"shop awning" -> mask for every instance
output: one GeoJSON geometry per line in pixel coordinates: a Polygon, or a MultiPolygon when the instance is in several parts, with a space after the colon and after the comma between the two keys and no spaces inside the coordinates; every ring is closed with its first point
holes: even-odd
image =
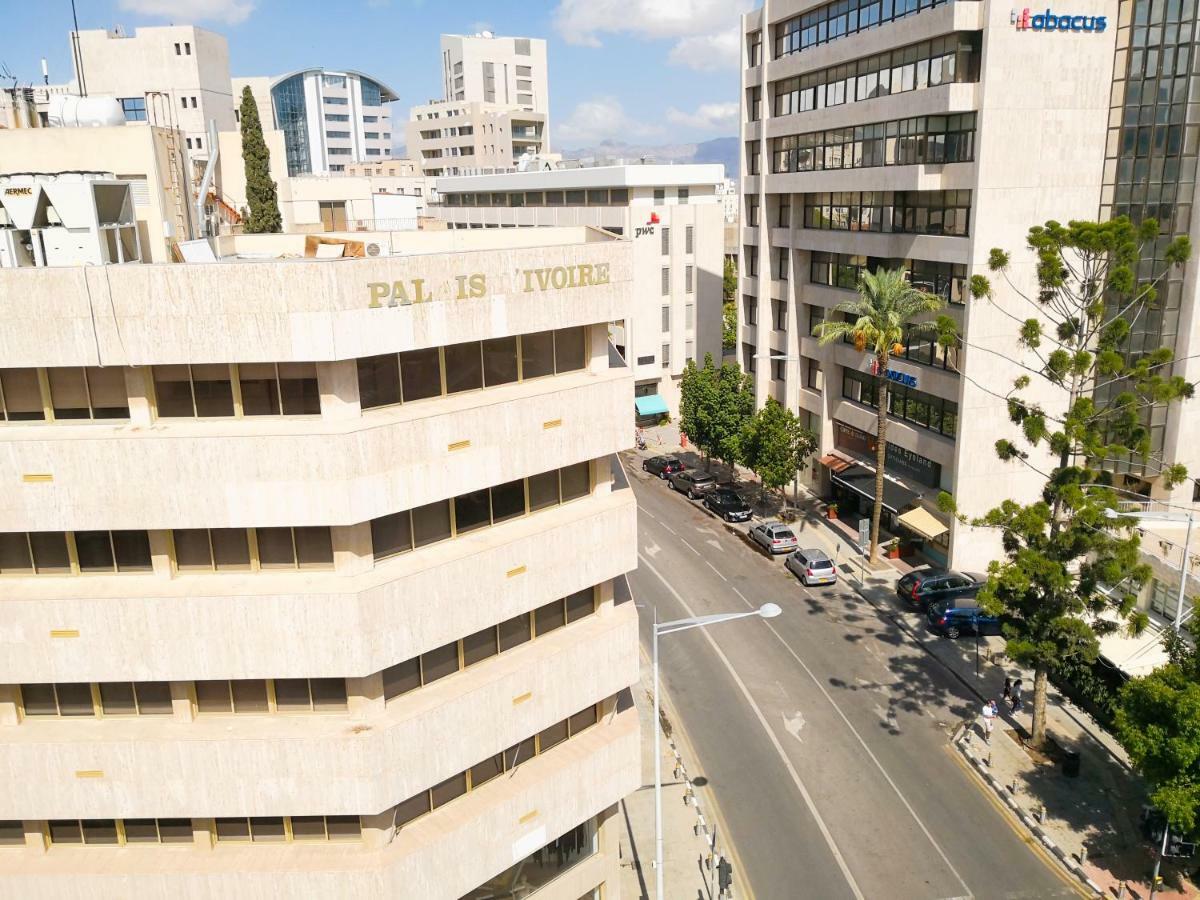
{"type": "MultiPolygon", "coordinates": [[[[873,502],[875,501],[875,471],[860,465],[856,465],[832,476],[833,481],[873,502]]],[[[912,504],[918,499],[918,495],[885,477],[882,502],[884,507],[895,514],[900,509],[912,504]]]]}
{"type": "Polygon", "coordinates": [[[917,534],[929,540],[934,540],[949,530],[948,526],[944,524],[923,507],[917,507],[900,515],[897,521],[917,534]]]}
{"type": "Polygon", "coordinates": [[[668,406],[661,396],[657,394],[653,394],[635,398],[635,405],[638,416],[650,416],[666,414],[668,411],[668,406]]]}
{"type": "Polygon", "coordinates": [[[854,463],[839,456],[832,454],[827,454],[819,459],[820,464],[828,468],[832,473],[836,474],[840,473],[854,465],[854,463]]]}

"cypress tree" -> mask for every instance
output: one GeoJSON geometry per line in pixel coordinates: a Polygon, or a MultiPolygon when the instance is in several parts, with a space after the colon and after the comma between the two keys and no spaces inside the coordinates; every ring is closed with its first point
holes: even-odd
{"type": "Polygon", "coordinates": [[[281,217],[278,206],[276,184],[270,177],[270,153],[263,136],[257,105],[248,86],[243,89],[240,110],[240,124],[249,216],[245,219],[244,228],[245,233],[277,233],[281,231],[281,217]]]}

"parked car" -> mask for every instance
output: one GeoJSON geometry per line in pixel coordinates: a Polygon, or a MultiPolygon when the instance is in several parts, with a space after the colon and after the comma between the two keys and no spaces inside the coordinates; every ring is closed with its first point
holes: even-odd
{"type": "Polygon", "coordinates": [[[682,461],[672,456],[657,456],[643,461],[643,470],[664,479],[669,478],[672,474],[683,471],[685,467],[682,461]]]}
{"type": "Polygon", "coordinates": [[[727,522],[745,522],[751,519],[751,509],[736,492],[728,488],[718,488],[704,494],[703,499],[704,506],[727,522]]]}
{"type": "Polygon", "coordinates": [[[801,579],[805,586],[837,583],[837,570],[833,562],[824,551],[817,549],[800,549],[789,555],[784,565],[801,579]]]}
{"type": "Polygon", "coordinates": [[[676,491],[685,492],[690,499],[696,499],[714,490],[718,484],[712,475],[692,470],[686,470],[672,475],[669,481],[671,488],[676,491]]]}
{"type": "Polygon", "coordinates": [[[947,600],[931,604],[926,613],[929,626],[932,630],[954,640],[963,634],[1001,634],[1000,618],[988,614],[982,609],[978,607],[973,599],[947,600]]]}
{"type": "Polygon", "coordinates": [[[789,553],[797,549],[798,544],[794,532],[787,525],[777,522],[767,522],[754,526],[749,533],[752,539],[773,555],[784,553],[789,553]]]}
{"type": "Polygon", "coordinates": [[[896,592],[900,598],[923,608],[945,601],[975,597],[986,579],[982,576],[935,569],[922,569],[913,571],[903,576],[897,583],[896,592]]]}

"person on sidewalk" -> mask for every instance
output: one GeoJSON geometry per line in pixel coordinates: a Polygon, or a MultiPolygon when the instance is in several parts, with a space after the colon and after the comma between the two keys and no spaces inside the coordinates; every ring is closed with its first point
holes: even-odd
{"type": "Polygon", "coordinates": [[[1003,686],[1002,699],[1011,703],[1012,687],[1012,682],[1010,677],[1006,677],[1003,686]]]}
{"type": "Polygon", "coordinates": [[[990,700],[984,703],[982,711],[983,723],[982,721],[983,736],[986,744],[990,745],[990,741],[995,719],[998,713],[998,708],[995,700],[990,700]]]}
{"type": "Polygon", "coordinates": [[[1019,677],[1012,686],[1010,699],[1011,705],[1011,710],[1014,715],[1020,712],[1022,707],[1022,681],[1019,677]]]}

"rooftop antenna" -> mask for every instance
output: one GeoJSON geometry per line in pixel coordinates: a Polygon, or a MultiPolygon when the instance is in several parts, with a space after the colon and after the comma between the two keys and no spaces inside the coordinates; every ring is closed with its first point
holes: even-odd
{"type": "Polygon", "coordinates": [[[86,80],[84,72],[81,46],[79,39],[79,30],[75,0],[71,0],[71,5],[74,28],[72,35],[72,47],[78,78],[78,86],[81,96],[86,97],[87,95],[86,80]]]}
{"type": "Polygon", "coordinates": [[[44,56],[41,60],[41,66],[43,77],[44,86],[49,84],[47,59],[44,56]]]}

